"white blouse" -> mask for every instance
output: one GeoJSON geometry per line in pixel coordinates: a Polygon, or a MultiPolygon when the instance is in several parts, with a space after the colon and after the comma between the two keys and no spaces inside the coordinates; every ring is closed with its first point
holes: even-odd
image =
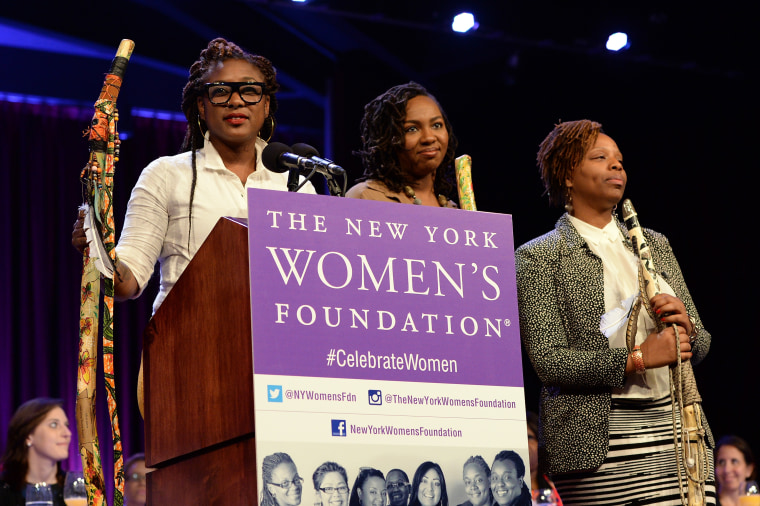
{"type": "MultiPolygon", "coordinates": [[[[219,219],[223,217],[247,218],[247,187],[286,191],[288,174],[269,171],[263,164],[261,155],[266,143],[261,139],[256,139],[257,161],[256,170],[249,175],[244,186],[236,174],[226,168],[218,152],[208,140],[196,154],[197,177],[193,201],[191,238],[189,235],[189,200],[192,181],[191,152],[155,159],[142,172],[131,194],[123,228],[116,249],[120,260],[130,268],[142,291],[153,274],[156,261],[160,262],[160,289],[152,307],[155,312],[169,292],[219,219]]],[[[310,182],[301,187],[301,193],[316,193],[310,182]]]]}
{"type": "MultiPolygon", "coordinates": [[[[640,293],[638,278],[639,260],[625,245],[625,239],[615,219],[611,220],[604,228],[600,229],[572,216],[568,217],[578,232],[586,241],[592,252],[602,259],[604,282],[605,313],[600,319],[600,330],[609,340],[610,348],[626,347],[626,331],[627,323],[633,304],[640,293]]],[[[625,385],[622,389],[613,389],[613,397],[652,399],[662,397],[670,392],[669,379],[670,372],[667,366],[647,370],[645,374],[632,374],[627,377],[625,385]]],[[[635,344],[640,345],[656,328],[655,323],[648,314],[646,308],[642,306],[638,318],[635,344]]],[[[659,287],[661,292],[674,295],[673,291],[663,278],[658,278],[659,287]]]]}

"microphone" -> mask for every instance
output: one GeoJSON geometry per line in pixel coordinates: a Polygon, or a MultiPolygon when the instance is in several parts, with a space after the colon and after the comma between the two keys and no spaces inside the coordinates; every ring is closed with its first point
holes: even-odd
{"type": "Polygon", "coordinates": [[[304,143],[296,143],[291,148],[292,152],[302,157],[307,158],[314,162],[319,167],[317,171],[325,175],[344,175],[345,171],[342,167],[334,163],[332,160],[321,158],[319,152],[313,147],[304,143]],[[328,174],[325,174],[325,170],[328,174]]]}
{"type": "Polygon", "coordinates": [[[299,177],[302,167],[307,161],[290,152],[290,148],[284,143],[274,142],[267,145],[262,152],[262,161],[267,169],[277,173],[289,172],[287,183],[287,189],[291,192],[296,192],[299,188],[299,177]]]}
{"type": "Polygon", "coordinates": [[[262,152],[262,161],[266,168],[277,173],[289,172],[287,184],[288,191],[297,191],[303,184],[299,185],[299,176],[302,175],[308,179],[317,172],[323,175],[332,195],[345,195],[345,188],[347,180],[346,173],[344,169],[330,160],[319,157],[319,152],[311,146],[301,143],[295,144],[292,148],[282,143],[274,142],[267,145],[262,152]],[[342,175],[343,183],[342,190],[334,180],[335,175],[342,175]]]}
{"type": "Polygon", "coordinates": [[[278,142],[274,142],[267,145],[262,152],[262,160],[266,168],[274,172],[281,173],[285,172],[291,169],[297,169],[301,175],[307,176],[313,171],[317,172],[327,177],[345,174],[345,170],[330,160],[318,157],[319,152],[311,146],[301,143],[296,144],[291,148],[284,144],[278,142]]]}
{"type": "Polygon", "coordinates": [[[273,172],[279,173],[283,173],[287,171],[293,166],[298,166],[298,156],[290,152],[290,148],[285,144],[277,142],[272,142],[267,145],[262,152],[262,161],[267,169],[273,172]],[[291,159],[295,157],[295,161],[291,159]]]}

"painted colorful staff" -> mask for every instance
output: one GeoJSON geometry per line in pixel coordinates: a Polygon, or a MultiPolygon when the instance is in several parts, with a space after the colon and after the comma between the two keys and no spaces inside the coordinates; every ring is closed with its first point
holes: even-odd
{"type": "Polygon", "coordinates": [[[127,64],[134,48],[132,40],[123,39],[120,44],[97,101],[91,124],[85,133],[88,137],[90,150],[89,161],[81,173],[87,215],[85,221],[89,245],[85,248],[82,275],[80,315],[80,330],[76,414],[80,453],[87,485],[88,505],[93,506],[107,504],[95,412],[95,387],[97,356],[97,337],[100,326],[99,310],[100,282],[103,273],[103,357],[109,415],[111,421],[114,457],[115,506],[123,505],[124,476],[121,439],[116,408],[113,360],[113,267],[116,263],[113,209],[113,181],[115,165],[119,155],[119,143],[117,128],[118,114],[116,103],[127,64]]]}
{"type": "MultiPolygon", "coordinates": [[[[705,442],[705,432],[702,422],[701,396],[698,391],[690,361],[679,361],[679,365],[671,368],[671,391],[674,396],[674,440],[679,472],[679,484],[681,491],[682,502],[691,506],[702,506],[705,501],[705,483],[709,467],[705,442]],[[675,406],[677,402],[681,419],[681,441],[686,443],[679,446],[675,420],[675,406]],[[687,491],[685,496],[681,473],[683,469],[687,478],[687,491]]],[[[660,292],[659,283],[649,248],[639,224],[637,215],[630,200],[626,199],[622,205],[622,215],[635,251],[640,260],[640,281],[643,303],[658,326],[656,330],[660,331],[665,327],[662,322],[651,310],[649,300],[660,292]]],[[[680,348],[679,331],[675,325],[677,356],[680,356],[680,348]]],[[[628,322],[635,321],[635,315],[628,322]]]]}
{"type": "Polygon", "coordinates": [[[460,206],[461,209],[475,211],[476,207],[473,189],[471,171],[472,160],[470,156],[465,154],[456,158],[455,163],[455,169],[460,206]]]}

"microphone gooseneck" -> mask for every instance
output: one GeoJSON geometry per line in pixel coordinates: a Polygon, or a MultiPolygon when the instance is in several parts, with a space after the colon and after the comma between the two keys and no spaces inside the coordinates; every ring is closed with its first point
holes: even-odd
{"type": "Polygon", "coordinates": [[[279,142],[274,142],[267,145],[262,152],[262,162],[268,170],[278,173],[289,172],[287,186],[289,191],[298,191],[305,182],[299,184],[299,176],[303,176],[308,180],[316,173],[322,174],[325,178],[329,187],[331,194],[345,196],[346,174],[344,169],[330,160],[319,157],[319,152],[312,146],[302,143],[295,144],[291,147],[279,142]],[[343,176],[343,187],[338,186],[332,179],[336,176],[343,176]]]}

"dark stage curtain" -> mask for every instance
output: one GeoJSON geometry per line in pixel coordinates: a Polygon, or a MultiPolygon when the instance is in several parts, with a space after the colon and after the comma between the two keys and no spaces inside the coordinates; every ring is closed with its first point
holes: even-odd
{"type": "MultiPolygon", "coordinates": [[[[0,185],[0,232],[3,238],[0,248],[0,418],[0,451],[4,450],[8,423],[15,409],[26,400],[41,396],[62,398],[74,434],[66,469],[81,469],[75,425],[75,407],[78,340],[78,304],[82,259],[71,245],[71,232],[82,197],[79,174],[87,159],[88,145],[82,134],[92,116],[92,107],[68,105],[42,100],[21,99],[17,101],[0,101],[0,173],[3,181],[0,185]]],[[[125,456],[144,449],[144,430],[136,399],[136,383],[142,346],[142,333],[150,317],[152,302],[157,289],[155,279],[139,299],[115,304],[115,365],[118,412],[125,456]]],[[[117,235],[131,190],[144,166],[158,156],[174,154],[178,151],[184,131],[184,122],[163,118],[139,117],[125,118],[118,128],[124,135],[121,160],[116,165],[115,196],[117,235]]],[[[98,357],[97,400],[98,431],[107,485],[112,486],[113,465],[111,435],[102,376],[102,357],[98,357]]]]}

